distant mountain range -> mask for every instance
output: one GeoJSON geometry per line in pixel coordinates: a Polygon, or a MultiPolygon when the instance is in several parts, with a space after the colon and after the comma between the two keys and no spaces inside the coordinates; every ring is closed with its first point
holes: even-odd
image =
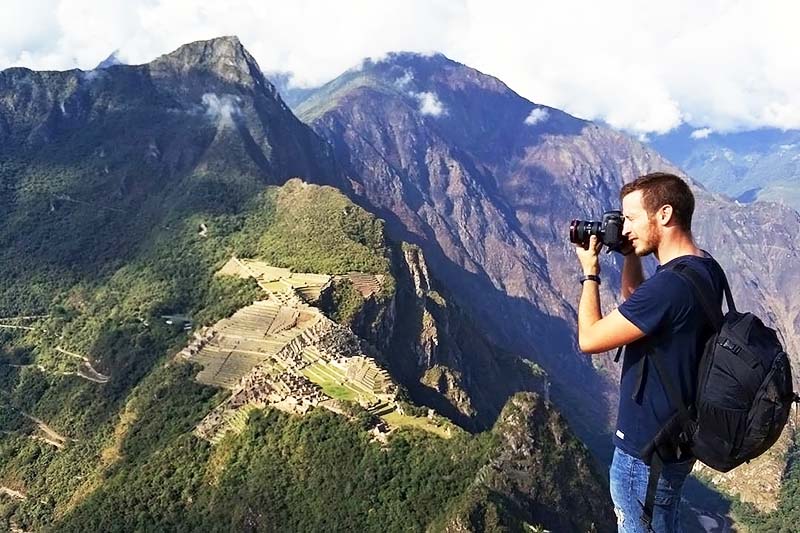
{"type": "Polygon", "coordinates": [[[800,211],[800,130],[789,130],[765,129],[738,133],[720,134],[708,130],[694,129],[685,125],[672,132],[652,138],[651,146],[676,163],[686,172],[706,185],[710,189],[723,193],[743,203],[748,203],[759,200],[781,203],[800,211]]]}

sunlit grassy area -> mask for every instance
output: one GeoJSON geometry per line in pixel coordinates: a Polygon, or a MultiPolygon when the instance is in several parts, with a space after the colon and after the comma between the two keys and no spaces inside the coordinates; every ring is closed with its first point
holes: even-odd
{"type": "Polygon", "coordinates": [[[421,417],[417,417],[401,414],[397,411],[392,412],[381,416],[385,421],[391,425],[400,427],[407,426],[415,427],[434,434],[440,437],[449,439],[453,436],[454,432],[451,424],[438,426],[427,418],[421,417]]]}
{"type": "Polygon", "coordinates": [[[359,398],[367,400],[374,401],[375,397],[372,393],[353,383],[349,382],[343,372],[337,368],[321,362],[317,362],[304,369],[303,374],[309,379],[322,387],[323,391],[333,398],[341,400],[354,401],[358,401],[359,398]]]}

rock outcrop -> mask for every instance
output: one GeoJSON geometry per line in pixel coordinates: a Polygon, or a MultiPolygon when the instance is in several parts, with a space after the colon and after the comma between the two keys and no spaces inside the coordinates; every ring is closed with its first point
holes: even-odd
{"type": "Polygon", "coordinates": [[[452,510],[440,529],[447,532],[484,531],[530,531],[537,527],[545,531],[616,531],[616,522],[607,489],[598,481],[602,478],[594,469],[588,449],[575,438],[567,428],[563,418],[545,405],[537,395],[529,393],[519,393],[509,400],[492,431],[499,440],[496,455],[479,471],[467,495],[456,509],[452,510]]]}

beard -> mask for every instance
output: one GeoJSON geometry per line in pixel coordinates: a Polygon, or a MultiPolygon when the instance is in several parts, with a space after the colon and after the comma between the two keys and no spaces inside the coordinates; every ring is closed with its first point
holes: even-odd
{"type": "Polygon", "coordinates": [[[644,257],[657,251],[660,244],[661,237],[658,226],[654,218],[649,220],[648,227],[648,233],[645,239],[637,238],[637,244],[634,248],[636,255],[640,257],[644,257]]]}

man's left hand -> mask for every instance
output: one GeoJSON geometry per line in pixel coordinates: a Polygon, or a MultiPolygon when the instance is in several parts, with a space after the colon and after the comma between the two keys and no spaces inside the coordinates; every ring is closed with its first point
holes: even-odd
{"type": "Polygon", "coordinates": [[[596,235],[591,235],[589,243],[589,248],[585,249],[580,245],[576,243],[576,250],[584,275],[597,275],[600,273],[599,258],[599,254],[602,247],[602,242],[599,241],[596,235]]]}

